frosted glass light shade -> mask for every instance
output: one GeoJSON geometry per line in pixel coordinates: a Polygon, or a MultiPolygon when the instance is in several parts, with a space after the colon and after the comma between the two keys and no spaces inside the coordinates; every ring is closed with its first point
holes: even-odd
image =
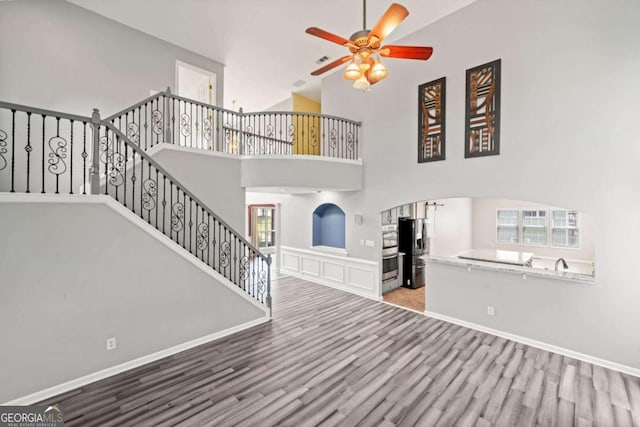
{"type": "Polygon", "coordinates": [[[355,80],[359,79],[362,75],[362,74],[358,65],[355,60],[355,57],[354,57],[343,73],[343,77],[346,79],[351,80],[355,80]]]}

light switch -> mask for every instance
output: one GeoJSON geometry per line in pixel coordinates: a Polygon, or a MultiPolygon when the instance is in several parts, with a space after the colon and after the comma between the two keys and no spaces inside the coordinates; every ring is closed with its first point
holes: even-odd
{"type": "Polygon", "coordinates": [[[365,242],[367,247],[374,247],[374,241],[370,240],[366,240],[366,242],[365,242]]]}

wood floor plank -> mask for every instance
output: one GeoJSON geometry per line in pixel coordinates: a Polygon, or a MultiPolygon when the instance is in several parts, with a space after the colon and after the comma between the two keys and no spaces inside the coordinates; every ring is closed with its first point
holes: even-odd
{"type": "Polygon", "coordinates": [[[61,404],[68,426],[273,426],[412,426],[416,425],[478,427],[494,425],[543,426],[587,426],[640,425],[640,379],[522,344],[291,277],[282,276],[273,281],[273,318],[270,322],[168,357],[46,400],[46,404],[61,404]]]}

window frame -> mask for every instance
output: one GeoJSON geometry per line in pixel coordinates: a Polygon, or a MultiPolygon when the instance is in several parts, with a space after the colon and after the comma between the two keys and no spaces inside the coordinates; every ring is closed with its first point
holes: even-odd
{"type": "MultiPolygon", "coordinates": [[[[545,209],[530,209],[520,209],[520,214],[521,222],[520,229],[521,237],[520,241],[522,246],[541,247],[549,247],[550,241],[549,210],[545,209]],[[545,243],[541,244],[525,243],[525,228],[541,228],[545,230],[545,243]],[[539,226],[525,226],[524,213],[529,211],[536,212],[536,213],[545,212],[545,225],[541,227],[539,226]]],[[[537,216],[536,218],[541,218],[537,216]]]]}
{"type": "Polygon", "coordinates": [[[247,234],[252,240],[254,234],[264,233],[266,242],[266,236],[270,234],[273,241],[273,246],[266,246],[260,247],[258,241],[256,241],[256,248],[259,250],[270,250],[277,247],[278,231],[276,227],[277,223],[275,218],[278,214],[276,204],[251,204],[247,206],[247,234]],[[258,209],[271,210],[271,230],[269,231],[260,232],[256,223],[256,230],[252,229],[251,219],[252,215],[252,208],[258,209]]]}
{"type": "Polygon", "coordinates": [[[496,207],[494,233],[496,245],[507,245],[531,247],[541,247],[559,249],[576,250],[580,250],[582,246],[582,220],[580,211],[573,209],[557,209],[549,208],[545,209],[535,208],[518,208],[502,207],[497,209],[496,207]],[[546,211],[546,244],[542,245],[530,244],[524,242],[524,222],[523,211],[546,211]],[[513,211],[518,212],[518,243],[503,242],[498,239],[498,213],[501,211],[513,211]],[[577,230],[578,236],[578,246],[558,246],[553,244],[552,235],[554,229],[573,229],[577,230]],[[576,212],[576,227],[554,227],[553,218],[553,212],[576,212]]]}
{"type": "MultiPolygon", "coordinates": [[[[495,216],[495,239],[497,244],[514,245],[521,245],[521,227],[520,210],[513,208],[497,208],[495,216]],[[516,243],[510,242],[506,242],[500,241],[498,237],[499,235],[499,228],[500,224],[498,223],[499,213],[501,211],[515,211],[517,214],[518,222],[516,226],[518,239],[516,243]]],[[[503,224],[502,227],[506,227],[503,224]]]]}
{"type": "Polygon", "coordinates": [[[550,232],[549,237],[549,243],[550,247],[560,249],[572,249],[577,250],[581,249],[582,243],[582,237],[581,214],[579,211],[571,209],[553,209],[549,212],[551,212],[549,224],[549,228],[550,232]],[[552,235],[554,229],[569,230],[573,229],[577,231],[577,236],[578,242],[577,246],[562,246],[554,245],[552,235]],[[568,214],[570,212],[575,212],[576,216],[576,227],[571,227],[568,226],[564,227],[554,227],[553,212],[564,212],[568,214]]]}

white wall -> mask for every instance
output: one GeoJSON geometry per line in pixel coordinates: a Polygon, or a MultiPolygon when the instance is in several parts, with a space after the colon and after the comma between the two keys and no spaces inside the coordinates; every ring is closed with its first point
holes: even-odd
{"type": "MultiPolygon", "coordinates": [[[[636,126],[640,102],[640,85],[634,84],[640,74],[640,28],[637,24],[640,3],[625,1],[534,1],[480,0],[396,43],[434,46],[434,56],[427,62],[388,60],[389,77],[366,94],[352,89],[338,72],[323,79],[322,98],[323,112],[363,121],[361,144],[364,166],[364,192],[335,194],[329,197],[347,213],[347,251],[354,256],[377,261],[380,256],[379,211],[411,201],[453,197],[486,197],[528,200],[555,206],[568,206],[590,215],[598,225],[594,237],[597,260],[597,284],[588,287],[552,280],[537,288],[540,298],[524,301],[518,316],[506,315],[496,319],[494,327],[507,331],[524,322],[536,322],[533,314],[542,311],[543,301],[553,301],[554,305],[544,312],[549,331],[526,329],[531,338],[552,339],[575,350],[640,368],[640,345],[634,325],[640,323],[640,289],[635,257],[640,231],[637,214],[640,210],[640,148],[636,126]],[[486,158],[464,159],[464,125],[465,69],[496,59],[502,58],[501,155],[486,158]],[[447,161],[417,164],[417,85],[446,75],[447,79],[447,161]],[[364,226],[352,227],[351,215],[355,212],[364,213],[364,226]],[[375,249],[359,246],[359,238],[376,240],[375,249]]],[[[308,217],[326,195],[292,196],[292,203],[281,208],[300,216],[301,232],[283,231],[285,246],[302,247],[307,243],[308,217]]],[[[464,297],[462,278],[441,276],[452,293],[442,303],[443,314],[456,303],[459,317],[479,309],[475,300],[464,297]]],[[[489,300],[503,289],[481,287],[489,300]]],[[[516,304],[517,295],[505,294],[504,304],[516,304]]],[[[431,309],[437,298],[429,296],[431,309]]],[[[487,323],[486,316],[476,321],[487,323]]]]}
{"type": "Polygon", "coordinates": [[[436,256],[455,256],[472,248],[472,199],[468,198],[448,198],[450,199],[431,200],[430,203],[434,202],[445,206],[438,206],[434,215],[434,207],[429,207],[428,217],[432,225],[429,226],[428,231],[431,232],[430,237],[430,254],[436,256]]]}
{"type": "MultiPolygon", "coordinates": [[[[473,198],[473,248],[487,248],[531,252],[538,256],[562,257],[569,259],[591,261],[595,260],[594,245],[595,224],[592,216],[584,213],[579,213],[580,239],[580,248],[559,248],[547,246],[533,246],[496,243],[496,213],[498,209],[516,209],[520,210],[529,209],[548,210],[548,221],[551,221],[551,210],[564,208],[554,207],[537,203],[511,200],[488,198],[473,198]]],[[[548,235],[549,242],[552,236],[548,235]]]]}
{"type": "Polygon", "coordinates": [[[111,20],[62,0],[0,1],[0,73],[0,98],[5,101],[90,116],[92,108],[100,108],[104,118],[149,96],[150,90],[164,90],[175,85],[175,61],[179,60],[216,73],[217,105],[223,105],[223,65],[214,61],[111,20]]]}
{"type": "Polygon", "coordinates": [[[195,339],[263,317],[264,312],[177,254],[150,234],[102,203],[18,203],[0,202],[0,223],[0,270],[3,276],[0,291],[0,341],[5,351],[0,352],[0,402],[5,402],[195,339]],[[117,337],[117,349],[107,352],[104,343],[108,337],[117,337]]]}

